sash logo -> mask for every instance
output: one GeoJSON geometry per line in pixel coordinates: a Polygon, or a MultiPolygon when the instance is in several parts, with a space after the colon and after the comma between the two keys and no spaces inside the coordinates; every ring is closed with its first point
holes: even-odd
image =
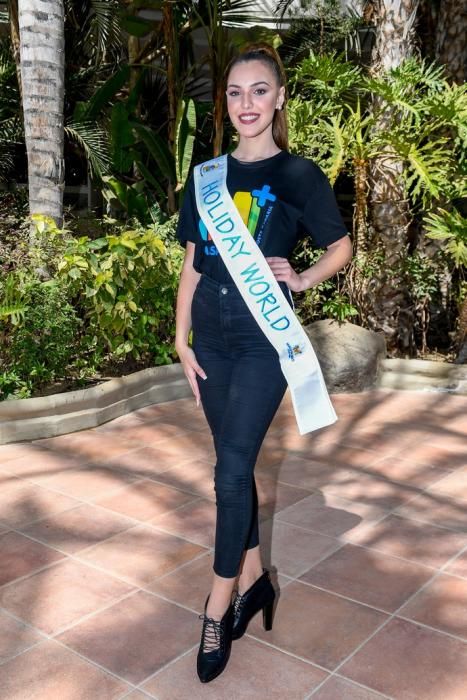
{"type": "Polygon", "coordinates": [[[219,163],[215,162],[217,163],[203,165],[200,169],[200,172],[201,176],[219,167],[219,163]]]}
{"type": "Polygon", "coordinates": [[[291,361],[295,361],[295,357],[302,354],[303,353],[303,349],[301,348],[299,344],[297,344],[293,346],[288,343],[287,344],[288,356],[291,361]]]}

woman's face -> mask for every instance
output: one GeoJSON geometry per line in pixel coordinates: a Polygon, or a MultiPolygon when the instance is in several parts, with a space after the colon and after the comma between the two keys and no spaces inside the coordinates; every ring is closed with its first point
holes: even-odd
{"type": "Polygon", "coordinates": [[[276,108],[280,108],[284,100],[284,87],[279,86],[275,75],[272,69],[261,60],[252,60],[247,62],[236,64],[229,73],[227,84],[227,105],[229,116],[234,127],[242,137],[252,138],[264,132],[272,123],[276,108]]]}

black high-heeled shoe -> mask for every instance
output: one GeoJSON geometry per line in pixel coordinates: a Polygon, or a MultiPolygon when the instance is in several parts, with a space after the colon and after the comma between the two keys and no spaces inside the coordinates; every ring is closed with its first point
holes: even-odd
{"type": "Polygon", "coordinates": [[[232,637],[233,618],[234,618],[232,602],[229,606],[220,621],[215,620],[207,616],[206,612],[209,596],[208,594],[204,608],[204,613],[198,616],[203,620],[203,624],[200,644],[197,659],[197,670],[200,681],[205,683],[212,680],[222,673],[226,666],[230,656],[232,637]]]}
{"type": "Polygon", "coordinates": [[[251,619],[261,608],[263,612],[263,624],[265,631],[272,630],[273,608],[276,594],[271,582],[269,571],[263,567],[263,573],[242,596],[237,591],[233,603],[234,613],[234,617],[232,633],[232,639],[238,639],[244,634],[251,619]]]}

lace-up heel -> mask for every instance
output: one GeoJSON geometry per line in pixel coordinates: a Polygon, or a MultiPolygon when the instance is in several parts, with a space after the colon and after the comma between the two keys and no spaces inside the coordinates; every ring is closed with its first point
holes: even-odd
{"type": "Polygon", "coordinates": [[[263,626],[266,631],[270,631],[272,627],[273,612],[274,602],[276,594],[271,582],[269,571],[263,567],[263,573],[247,591],[242,596],[237,592],[233,602],[234,614],[234,618],[232,634],[232,639],[238,639],[244,634],[251,619],[261,608],[263,612],[263,626]]]}
{"type": "Polygon", "coordinates": [[[204,608],[204,613],[200,614],[199,618],[203,620],[203,624],[200,644],[197,659],[197,670],[200,681],[204,683],[212,680],[222,673],[226,666],[230,656],[232,638],[233,616],[233,606],[231,603],[220,621],[214,619],[207,616],[206,612],[209,596],[208,594],[204,608]]]}

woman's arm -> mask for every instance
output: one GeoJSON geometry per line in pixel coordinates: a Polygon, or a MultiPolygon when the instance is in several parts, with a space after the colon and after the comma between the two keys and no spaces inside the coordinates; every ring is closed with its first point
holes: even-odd
{"type": "Polygon", "coordinates": [[[294,292],[301,292],[306,290],[331,277],[344,267],[350,260],[352,256],[352,244],[349,236],[344,236],[328,246],[326,251],[314,265],[299,274],[295,272],[286,258],[276,257],[265,257],[278,281],[285,281],[290,289],[294,292]]]}
{"type": "Polygon", "coordinates": [[[186,249],[185,256],[181,272],[177,296],[176,315],[176,329],[175,348],[180,360],[195,397],[198,406],[200,401],[199,389],[196,378],[197,374],[206,380],[206,375],[197,362],[194,352],[188,344],[188,339],[191,328],[191,308],[193,295],[199,279],[200,275],[193,267],[193,260],[195,248],[195,244],[189,241],[186,243],[186,249]]]}

